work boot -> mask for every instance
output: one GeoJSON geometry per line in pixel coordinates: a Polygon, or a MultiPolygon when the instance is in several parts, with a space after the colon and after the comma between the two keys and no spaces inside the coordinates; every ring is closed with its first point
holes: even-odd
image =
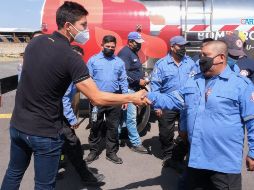
{"type": "Polygon", "coordinates": [[[142,144],[137,146],[132,146],[131,149],[132,150],[135,152],[143,154],[148,154],[148,151],[142,144]]]}
{"type": "Polygon", "coordinates": [[[100,157],[94,152],[90,152],[86,158],[85,159],[86,163],[89,164],[98,159],[100,157]]]}
{"type": "Polygon", "coordinates": [[[116,164],[122,164],[123,163],[122,159],[115,154],[110,154],[112,155],[106,155],[106,159],[116,164]]]}

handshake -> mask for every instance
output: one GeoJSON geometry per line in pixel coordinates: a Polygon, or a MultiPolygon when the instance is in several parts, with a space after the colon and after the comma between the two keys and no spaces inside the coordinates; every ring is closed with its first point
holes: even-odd
{"type": "Polygon", "coordinates": [[[151,103],[151,102],[147,97],[147,91],[145,90],[141,90],[132,94],[130,94],[130,100],[131,100],[130,102],[138,106],[146,105],[150,105],[151,103]]]}

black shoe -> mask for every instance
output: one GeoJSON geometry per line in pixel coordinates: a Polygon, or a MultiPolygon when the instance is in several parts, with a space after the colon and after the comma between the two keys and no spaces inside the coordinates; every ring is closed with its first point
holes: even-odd
{"type": "Polygon", "coordinates": [[[86,163],[89,164],[98,159],[99,157],[96,153],[92,152],[91,151],[85,159],[86,163]]]}
{"type": "Polygon", "coordinates": [[[122,164],[123,163],[122,159],[115,154],[110,154],[112,155],[108,155],[107,154],[106,159],[116,164],[122,164]]]}
{"type": "Polygon", "coordinates": [[[149,153],[147,149],[142,145],[137,145],[139,146],[132,146],[131,149],[132,150],[138,153],[144,154],[148,154],[149,153]]]}

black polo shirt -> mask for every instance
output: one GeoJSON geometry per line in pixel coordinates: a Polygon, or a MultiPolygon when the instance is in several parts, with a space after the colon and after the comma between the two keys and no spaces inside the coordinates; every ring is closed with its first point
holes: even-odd
{"type": "Polygon", "coordinates": [[[142,65],[138,56],[136,52],[132,51],[128,46],[125,46],[119,51],[118,56],[119,57],[124,61],[127,75],[128,77],[129,88],[135,90],[135,91],[140,90],[140,84],[139,86],[140,79],[143,79],[144,75],[144,73],[142,69],[142,65]]]}
{"type": "Polygon", "coordinates": [[[29,43],[25,50],[22,74],[17,90],[16,94],[14,111],[11,119],[10,126],[15,128],[25,133],[32,135],[50,137],[54,137],[58,136],[59,129],[62,127],[63,117],[62,98],[68,87],[72,81],[75,83],[85,80],[89,77],[89,73],[85,63],[79,55],[73,51],[67,38],[58,32],[55,32],[51,35],[42,35],[35,38],[29,43]]]}

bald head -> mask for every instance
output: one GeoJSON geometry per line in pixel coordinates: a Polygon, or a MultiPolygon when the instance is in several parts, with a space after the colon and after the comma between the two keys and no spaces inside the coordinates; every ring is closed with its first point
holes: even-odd
{"type": "Polygon", "coordinates": [[[225,42],[217,40],[213,41],[210,41],[205,43],[202,48],[206,48],[204,47],[208,46],[210,50],[211,51],[215,54],[224,54],[226,56],[228,54],[227,49],[227,44],[225,42]]]}
{"type": "Polygon", "coordinates": [[[222,41],[212,41],[205,43],[201,50],[200,66],[201,72],[203,69],[205,77],[206,76],[209,77],[215,76],[219,74],[226,68],[227,62],[227,44],[222,41]]]}

